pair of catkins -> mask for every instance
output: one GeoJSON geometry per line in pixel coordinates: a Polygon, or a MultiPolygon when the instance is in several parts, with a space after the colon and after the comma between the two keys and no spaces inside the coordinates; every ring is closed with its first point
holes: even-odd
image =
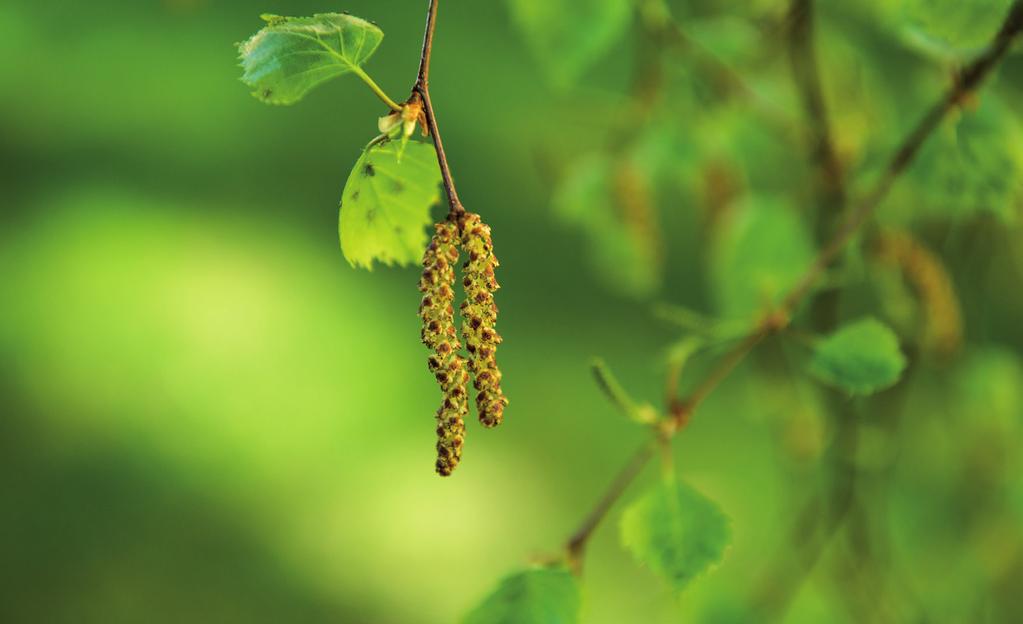
{"type": "Polygon", "coordinates": [[[433,352],[428,359],[428,364],[443,393],[443,401],[436,414],[437,451],[436,472],[442,476],[449,476],[460,462],[465,433],[464,421],[469,412],[467,386],[472,376],[479,420],[486,427],[494,427],[501,423],[507,401],[501,390],[501,374],[495,358],[496,346],[503,341],[495,329],[498,311],[493,295],[499,287],[494,272],[499,263],[494,255],[490,229],[477,214],[461,212],[435,225],[435,232],[424,254],[419,290],[424,293],[419,310],[422,326],[422,340],[433,352]],[[464,300],[460,307],[461,325],[460,332],[456,331],[454,311],[456,268],[462,250],[469,256],[461,268],[464,300]],[[462,338],[469,358],[461,356],[462,338]]]}

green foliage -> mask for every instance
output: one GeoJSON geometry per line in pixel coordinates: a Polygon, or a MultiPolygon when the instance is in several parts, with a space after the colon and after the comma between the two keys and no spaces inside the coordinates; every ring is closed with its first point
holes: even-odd
{"type": "Polygon", "coordinates": [[[949,120],[926,144],[909,172],[910,182],[904,190],[903,201],[913,206],[913,214],[920,217],[941,217],[951,219],[965,219],[984,213],[992,214],[1005,221],[1013,221],[1018,215],[1023,194],[1023,132],[1018,121],[994,95],[985,95],[977,110],[965,110],[956,118],[949,120]]]}
{"type": "Polygon", "coordinates": [[[561,220],[580,229],[586,237],[588,244],[588,256],[595,274],[612,290],[634,297],[643,297],[655,291],[660,284],[661,277],[656,245],[652,245],[644,229],[633,227],[631,210],[646,210],[652,206],[639,204],[635,195],[631,196],[631,204],[625,201],[615,183],[616,174],[622,174],[621,167],[629,167],[641,180],[640,184],[649,185],[648,170],[630,165],[602,154],[595,153],[582,158],[575,164],[555,192],[553,203],[555,212],[561,220]]]}
{"type": "Polygon", "coordinates": [[[732,318],[750,317],[778,303],[810,266],[814,256],[814,249],[809,232],[800,217],[779,201],[765,198],[751,200],[730,216],[716,240],[711,261],[711,283],[721,315],[732,318]]]}
{"type": "Polygon", "coordinates": [[[269,104],[293,104],[318,85],[332,78],[349,73],[362,74],[361,66],[374,52],[383,38],[383,32],[370,22],[345,14],[330,13],[298,18],[263,15],[268,24],[245,42],[239,45],[244,82],[255,90],[252,95],[269,104]]]}
{"type": "Polygon", "coordinates": [[[677,590],[682,590],[691,581],[721,559],[731,537],[730,522],[715,503],[686,484],[667,481],[658,484],[630,506],[623,514],[621,521],[621,538],[624,545],[640,563],[644,564],[663,577],[677,590]]]}
{"type": "Polygon", "coordinates": [[[715,57],[730,64],[740,64],[750,60],[756,54],[759,35],[751,21],[726,13],[718,17],[687,19],[685,23],[685,32],[689,38],[715,57]]]}
{"type": "Polygon", "coordinates": [[[352,266],[370,269],[376,259],[386,265],[401,265],[419,263],[428,240],[424,227],[431,223],[430,208],[440,199],[439,184],[441,177],[433,145],[420,142],[409,142],[403,156],[399,157],[400,146],[391,140],[366,147],[352,170],[343,191],[339,219],[340,244],[345,257],[352,266]]]}
{"type": "Polygon", "coordinates": [[[488,597],[465,617],[462,624],[572,624],[579,621],[581,600],[578,580],[564,567],[545,567],[522,571],[506,577],[488,597]]]}
{"type": "Polygon", "coordinates": [[[810,372],[820,380],[856,395],[866,395],[894,385],[900,377],[906,365],[906,359],[900,350],[897,337],[886,325],[872,318],[866,318],[844,326],[816,346],[810,365],[810,372]]]}
{"type": "Polygon", "coordinates": [[[510,11],[533,54],[555,87],[566,87],[575,82],[583,72],[609,52],[628,25],[632,6],[631,0],[509,0],[510,11]]]}
{"type": "Polygon", "coordinates": [[[977,53],[989,42],[1008,12],[1012,0],[908,0],[901,3],[903,33],[908,42],[923,51],[939,58],[954,59],[977,53]]]}
{"type": "Polygon", "coordinates": [[[983,424],[1012,437],[1023,425],[1023,367],[1018,356],[1006,349],[988,348],[970,354],[962,364],[957,377],[955,387],[958,413],[975,424],[983,424]]]}

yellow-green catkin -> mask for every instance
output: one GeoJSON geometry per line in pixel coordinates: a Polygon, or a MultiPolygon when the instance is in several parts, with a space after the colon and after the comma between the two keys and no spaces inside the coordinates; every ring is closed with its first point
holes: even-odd
{"type": "Polygon", "coordinates": [[[891,229],[880,232],[877,238],[875,252],[880,260],[899,269],[906,280],[916,291],[924,317],[921,337],[923,349],[942,357],[952,357],[963,347],[963,324],[961,306],[953,281],[941,258],[909,232],[891,229]]]}
{"type": "Polygon", "coordinates": [[[494,427],[502,422],[504,409],[508,402],[501,390],[501,373],[495,358],[496,347],[503,341],[495,328],[498,312],[494,299],[494,293],[499,287],[494,270],[500,265],[494,256],[490,229],[476,213],[464,213],[458,221],[462,246],[468,257],[463,267],[463,283],[465,299],[460,308],[462,320],[462,336],[466,343],[466,348],[470,355],[470,368],[473,374],[479,420],[485,427],[494,427]]]}
{"type": "Polygon", "coordinates": [[[455,267],[459,258],[458,244],[459,240],[458,227],[455,223],[448,221],[435,225],[435,233],[424,255],[422,275],[419,284],[419,290],[424,293],[419,311],[422,322],[422,342],[433,350],[428,360],[430,370],[435,376],[443,392],[443,401],[436,414],[437,426],[437,450],[436,471],[443,476],[449,476],[460,462],[465,432],[464,418],[468,413],[467,385],[469,378],[464,359],[458,353],[461,347],[455,328],[453,304],[454,300],[455,267]]]}

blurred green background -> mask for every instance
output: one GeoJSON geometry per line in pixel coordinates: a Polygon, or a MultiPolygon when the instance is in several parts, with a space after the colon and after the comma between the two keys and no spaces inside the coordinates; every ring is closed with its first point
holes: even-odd
{"type": "MultiPolygon", "coordinates": [[[[356,79],[336,79],[293,107],[264,107],[240,83],[234,44],[259,29],[259,12],[299,15],[344,9],[378,23],[387,37],[366,68],[394,98],[405,96],[417,69],[425,2],[352,0],[343,6],[267,0],[261,4],[196,0],[70,3],[6,0],[0,8],[0,411],[0,620],[7,622],[453,622],[509,571],[557,549],[645,433],[618,415],[598,393],[587,370],[590,357],[603,356],[634,395],[656,402],[661,392],[664,352],[680,332],[651,314],[652,300],[711,308],[700,207],[685,189],[667,190],[661,220],[665,252],[663,286],[653,298],[623,295],[590,269],[585,239],[551,215],[552,186],[580,154],[603,146],[615,110],[625,107],[633,57],[628,35],[574,90],[551,89],[502,4],[448,1],[442,8],[430,85],[462,201],[490,222],[501,263],[501,363],[510,404],[503,427],[487,432],[470,422],[464,461],[452,479],[432,472],[436,387],[425,368],[414,269],[352,270],[337,250],[337,204],[348,170],[385,111],[356,79]]],[[[1004,217],[946,221],[902,214],[947,261],[964,307],[966,348],[951,364],[915,367],[899,390],[852,405],[861,420],[859,445],[841,458],[859,478],[852,523],[828,542],[814,570],[793,587],[788,622],[1009,622],[1023,616],[1023,489],[1021,483],[1023,260],[1018,199],[1004,217]]],[[[790,369],[796,346],[773,342],[717,392],[676,443],[682,476],[718,502],[733,520],[734,541],[723,563],[676,599],[618,546],[614,517],[597,535],[585,566],[586,623],[706,621],[747,602],[798,549],[797,511],[830,477],[835,427],[816,388],[790,369]]],[[[882,153],[939,93],[948,73],[874,31],[874,16],[849,3],[830,6],[826,19],[845,34],[825,32],[832,94],[873,66],[906,79],[867,116],[852,109],[860,100],[838,98],[837,133],[869,174],[872,150],[882,153]]],[[[675,3],[678,14],[778,16],[778,3],[675,3]]],[[[680,103],[709,141],[728,143],[702,93],[680,103]]],[[[998,80],[1003,106],[1019,119],[1023,61],[1016,55],[998,80]]],[[[782,67],[763,91],[799,116],[782,67]]],[[[769,165],[776,154],[741,148],[745,158],[769,165]]],[[[999,163],[995,176],[1019,183],[1018,171],[999,163]]],[[[878,302],[866,295],[852,306],[868,310],[878,302]]],[[[670,74],[688,80],[684,64],[670,74]]]]}

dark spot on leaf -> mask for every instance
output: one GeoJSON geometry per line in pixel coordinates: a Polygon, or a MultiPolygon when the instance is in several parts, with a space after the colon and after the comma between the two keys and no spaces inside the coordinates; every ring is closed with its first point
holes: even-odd
{"type": "Polygon", "coordinates": [[[396,180],[392,180],[391,185],[393,192],[397,193],[401,193],[404,189],[404,185],[400,181],[396,180]]]}
{"type": "Polygon", "coordinates": [[[367,210],[366,217],[367,222],[371,223],[375,221],[377,215],[377,211],[376,209],[372,209],[368,211],[367,210]]]}
{"type": "Polygon", "coordinates": [[[265,99],[270,99],[273,94],[273,90],[270,88],[266,88],[262,93],[262,97],[265,99]]]}
{"type": "Polygon", "coordinates": [[[355,190],[352,195],[352,199],[353,201],[357,201],[359,197],[360,193],[360,191],[359,190],[355,190]]]}
{"type": "Polygon", "coordinates": [[[368,177],[373,177],[375,174],[375,170],[372,164],[368,164],[364,167],[363,174],[368,177]]]}

